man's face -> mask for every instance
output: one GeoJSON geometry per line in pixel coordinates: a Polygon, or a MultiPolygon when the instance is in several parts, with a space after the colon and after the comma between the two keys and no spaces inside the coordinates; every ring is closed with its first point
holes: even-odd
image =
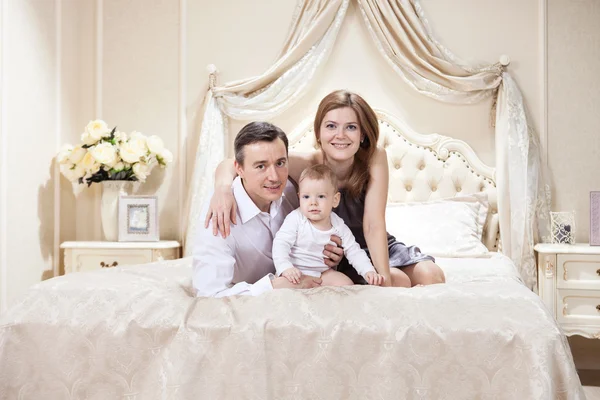
{"type": "Polygon", "coordinates": [[[238,175],[242,178],[245,190],[261,211],[269,211],[270,203],[280,198],[286,185],[288,177],[288,160],[285,145],[281,139],[278,138],[271,142],[261,141],[244,146],[243,150],[244,154],[243,166],[236,161],[235,166],[238,175]]]}

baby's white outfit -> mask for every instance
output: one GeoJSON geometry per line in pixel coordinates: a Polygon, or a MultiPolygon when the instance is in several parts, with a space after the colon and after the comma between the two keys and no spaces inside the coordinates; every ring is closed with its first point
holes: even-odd
{"type": "Polygon", "coordinates": [[[330,235],[338,235],[342,240],[342,246],[346,257],[351,265],[364,277],[369,272],[376,272],[365,251],[360,248],[351,231],[341,218],[332,212],[331,217],[332,228],[326,231],[319,230],[301,213],[300,209],[296,209],[286,217],[273,242],[273,259],[278,277],[286,269],[294,267],[298,268],[303,274],[320,278],[321,273],[326,271],[330,268],[324,263],[324,246],[329,243],[335,245],[330,239],[330,235]]]}

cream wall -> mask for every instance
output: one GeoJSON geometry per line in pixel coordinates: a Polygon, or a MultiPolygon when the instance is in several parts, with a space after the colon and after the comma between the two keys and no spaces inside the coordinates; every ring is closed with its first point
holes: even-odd
{"type": "Polygon", "coordinates": [[[2,16],[1,118],[0,211],[0,299],[3,306],[32,283],[40,281],[44,277],[52,274],[52,269],[55,264],[55,233],[59,215],[55,213],[55,190],[59,189],[53,179],[55,172],[51,160],[59,142],[60,96],[58,72],[60,68],[60,44],[57,7],[54,1],[36,0],[11,1],[3,0],[0,4],[2,16]]]}
{"type": "Polygon", "coordinates": [[[548,13],[548,155],[551,178],[554,185],[554,210],[561,211],[576,210],[577,241],[586,243],[589,239],[589,192],[593,190],[600,191],[600,73],[600,1],[596,0],[548,0],[548,13]]]}
{"type": "MultiPolygon", "coordinates": [[[[206,64],[215,63],[219,69],[221,83],[260,73],[272,63],[282,43],[297,1],[175,0],[0,0],[2,14],[0,160],[0,310],[32,284],[53,275],[61,257],[57,244],[65,240],[100,240],[99,190],[95,184],[76,199],[64,177],[57,181],[51,159],[61,143],[79,141],[79,134],[89,119],[100,117],[124,130],[136,130],[161,136],[176,158],[170,169],[152,175],[141,191],[159,195],[161,236],[166,239],[180,239],[183,200],[192,163],[185,160],[194,156],[199,122],[197,114],[207,86],[206,64]],[[24,156],[31,160],[23,165],[24,156]]],[[[556,209],[576,208],[579,218],[578,240],[587,241],[588,192],[597,184],[592,172],[600,166],[597,135],[600,80],[596,72],[599,66],[600,4],[597,0],[504,0],[501,8],[496,0],[421,0],[437,37],[457,55],[471,62],[495,62],[502,53],[511,56],[510,70],[522,88],[552,168],[556,209]],[[574,174],[575,167],[587,172],[574,174]]],[[[290,111],[273,121],[288,131],[314,111],[321,97],[333,89],[346,88],[361,93],[373,106],[401,115],[419,131],[444,133],[468,141],[484,161],[494,164],[494,138],[489,118],[490,101],[470,106],[452,106],[424,97],[400,81],[374,48],[356,9],[352,3],[333,52],[306,97],[290,111]]],[[[243,124],[234,122],[232,133],[243,124]]]]}
{"type": "Polygon", "coordinates": [[[52,160],[55,153],[64,142],[77,140],[79,131],[92,113],[94,97],[89,95],[93,74],[93,53],[92,48],[93,38],[86,29],[94,21],[93,2],[73,0],[0,0],[1,26],[1,47],[0,90],[2,99],[0,133],[0,310],[4,309],[32,284],[54,276],[60,269],[60,241],[76,239],[76,203],[68,184],[64,179],[59,179],[52,160]]]}

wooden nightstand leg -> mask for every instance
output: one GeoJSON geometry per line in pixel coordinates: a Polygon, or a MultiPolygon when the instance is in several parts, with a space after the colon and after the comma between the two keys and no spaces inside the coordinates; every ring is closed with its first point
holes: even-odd
{"type": "Polygon", "coordinates": [[[72,272],[72,258],[70,249],[65,249],[64,254],[64,273],[67,274],[72,272]]]}
{"type": "Polygon", "coordinates": [[[538,253],[538,291],[540,297],[546,306],[553,315],[556,315],[556,254],[548,254],[538,253]]]}

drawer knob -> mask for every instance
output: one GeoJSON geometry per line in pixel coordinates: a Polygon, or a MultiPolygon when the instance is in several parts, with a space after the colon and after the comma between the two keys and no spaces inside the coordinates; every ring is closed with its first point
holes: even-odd
{"type": "Polygon", "coordinates": [[[114,267],[118,266],[118,262],[116,261],[115,261],[111,264],[103,262],[100,262],[100,266],[103,268],[107,268],[114,267]]]}
{"type": "Polygon", "coordinates": [[[599,268],[596,272],[599,277],[600,275],[600,270],[599,268]]]}
{"type": "Polygon", "coordinates": [[[600,305],[597,305],[596,308],[596,310],[600,312],[600,305]]]}

